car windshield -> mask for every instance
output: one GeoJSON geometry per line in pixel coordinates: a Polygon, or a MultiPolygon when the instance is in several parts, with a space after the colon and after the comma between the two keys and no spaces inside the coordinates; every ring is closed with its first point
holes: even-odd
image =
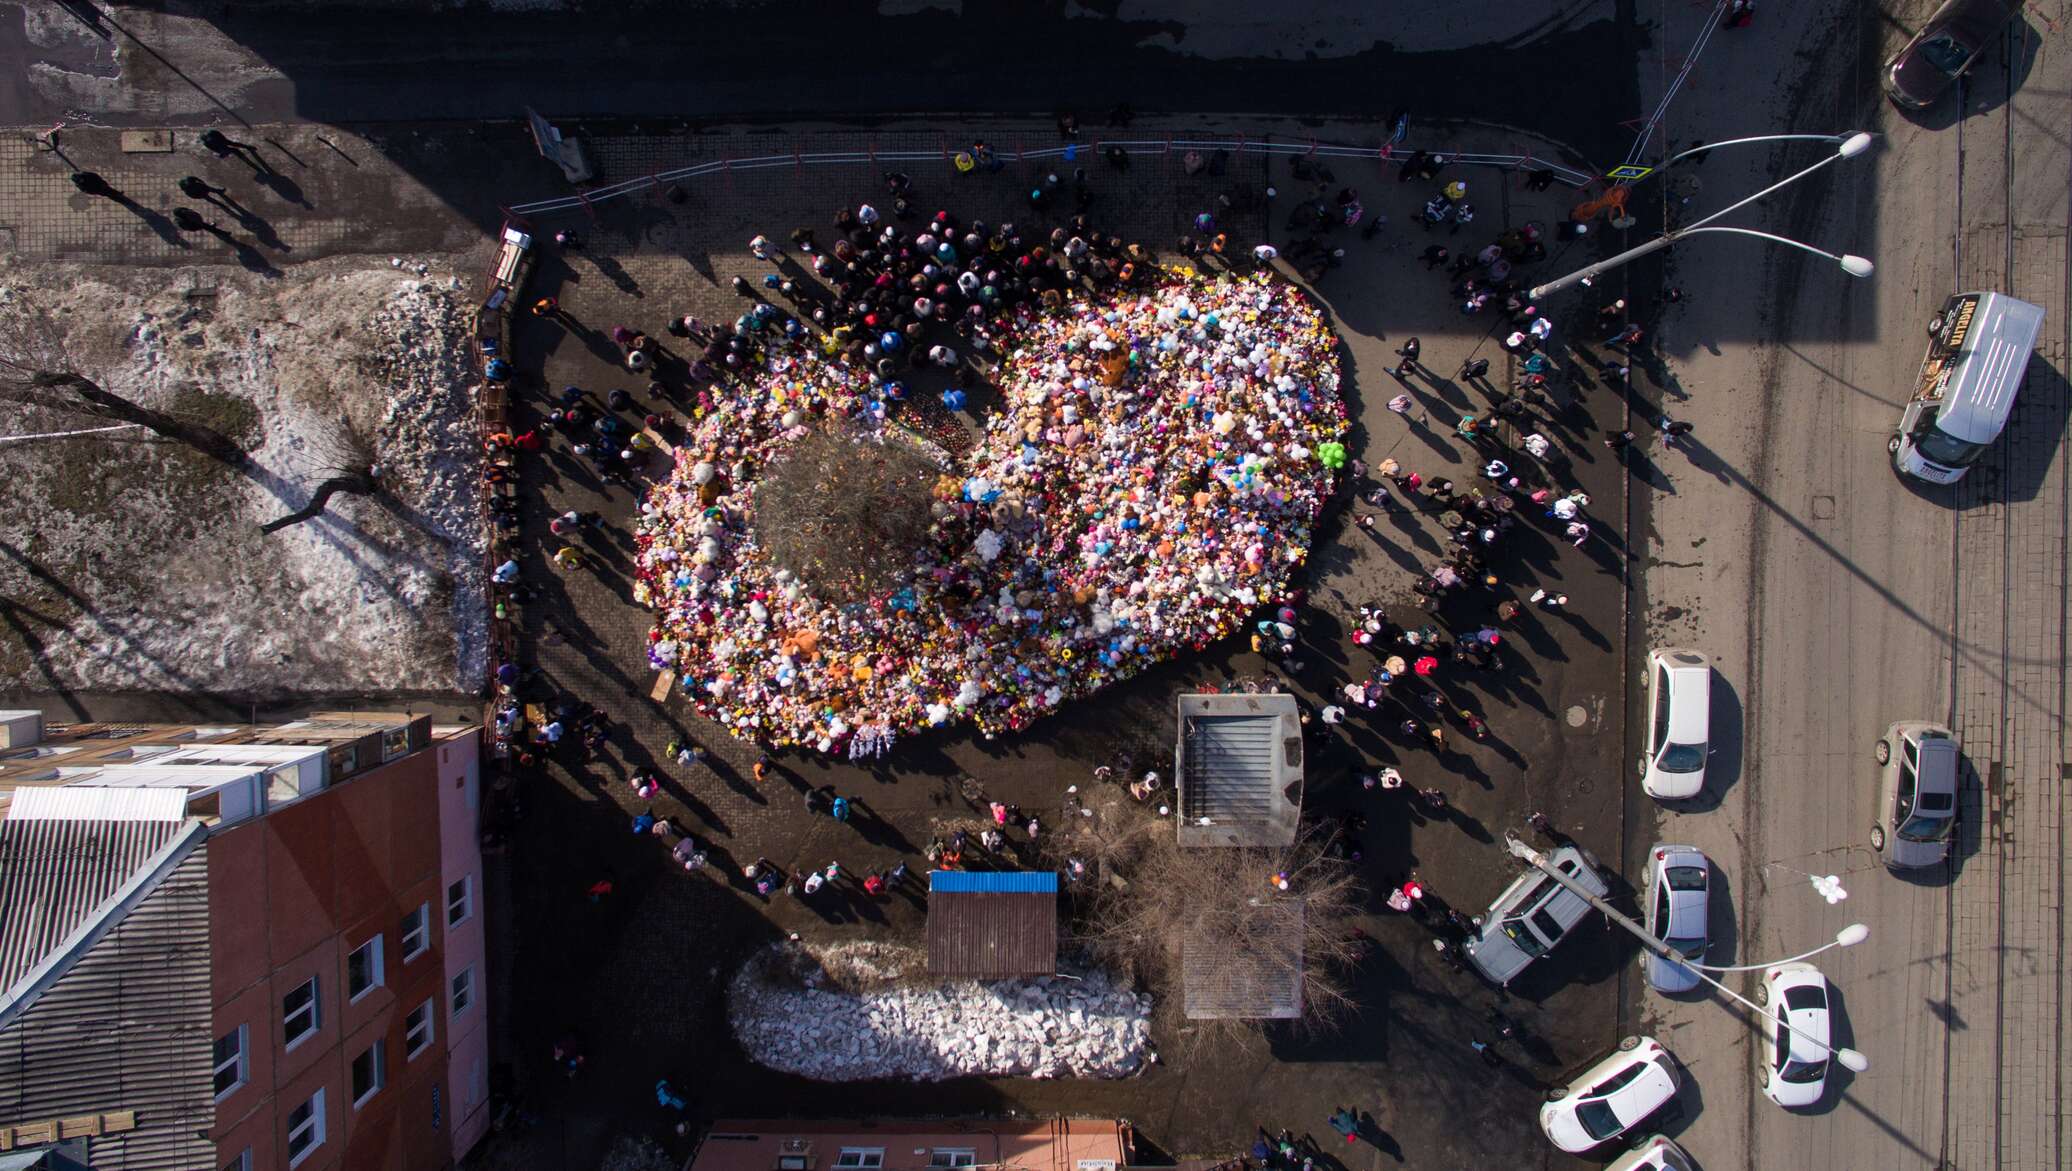
{"type": "Polygon", "coordinates": [[[1942,73],[1953,76],[1961,72],[1973,51],[1946,35],[1932,38],[1921,44],[1919,55],[1942,73]]]}
{"type": "Polygon", "coordinates": [[[1802,1084],[1818,1082],[1824,1077],[1827,1062],[1801,1062],[1795,1061],[1788,1061],[1779,1076],[1783,1082],[1802,1084]]]}
{"type": "Polygon", "coordinates": [[[1658,766],[1662,771],[1672,773],[1688,773],[1697,771],[1703,766],[1706,752],[1705,744],[1669,744],[1658,760],[1658,766]]]}
{"type": "Polygon", "coordinates": [[[1948,838],[1954,823],[1954,818],[1944,817],[1916,816],[1909,819],[1898,828],[1898,836],[1906,840],[1918,842],[1938,842],[1948,838]]]}
{"type": "Polygon", "coordinates": [[[1605,1141],[1617,1136],[1623,1129],[1615,1113],[1607,1103],[1600,1099],[1579,1103],[1576,1109],[1576,1118],[1583,1128],[1594,1140],[1605,1141]]]}
{"type": "Polygon", "coordinates": [[[1673,866],[1666,869],[1668,887],[1677,890],[1705,890],[1707,875],[1705,868],[1690,866],[1673,866]]]}
{"type": "Polygon", "coordinates": [[[1695,961],[1702,959],[1707,949],[1707,940],[1701,937],[1695,938],[1683,938],[1671,937],[1665,941],[1666,945],[1680,953],[1686,958],[1695,961]]]}
{"type": "Polygon", "coordinates": [[[1511,918],[1503,921],[1501,927],[1504,934],[1526,955],[1536,958],[1544,954],[1546,949],[1526,926],[1523,918],[1511,918]]]}
{"type": "Polygon", "coordinates": [[[1960,440],[1937,428],[1930,427],[1916,435],[1916,449],[1923,458],[1938,465],[1955,468],[1967,467],[1978,459],[1987,449],[1987,445],[1960,440]]]}

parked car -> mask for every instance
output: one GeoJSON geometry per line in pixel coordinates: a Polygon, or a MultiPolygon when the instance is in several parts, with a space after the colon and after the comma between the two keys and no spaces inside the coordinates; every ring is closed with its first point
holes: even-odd
{"type": "Polygon", "coordinates": [[[1832,1055],[1828,981],[1813,964],[1793,961],[1766,969],[1757,995],[1771,1017],[1765,1043],[1763,1093],[1777,1104],[1789,1108],[1811,1107],[1821,1100],[1832,1055]]]}
{"type": "MultiPolygon", "coordinates": [[[[1550,951],[1592,908],[1587,901],[1539,869],[1527,869],[1499,895],[1483,915],[1480,931],[1465,942],[1461,949],[1482,975],[1499,984],[1507,984],[1534,960],[1550,951]]],[[[1562,846],[1549,855],[1549,864],[1601,899],[1610,889],[1589,858],[1574,846],[1562,846]]]]}
{"type": "MultiPolygon", "coordinates": [[[[1643,881],[1642,897],[1647,932],[1694,963],[1703,963],[1709,943],[1708,931],[1710,860],[1696,848],[1684,845],[1657,844],[1650,849],[1643,881]]],[[[1641,961],[1649,986],[1661,992],[1686,992],[1700,985],[1699,976],[1689,968],[1649,951],[1643,951],[1641,961]]]]}
{"type": "Polygon", "coordinates": [[[1898,106],[1922,110],[1934,104],[1953,82],[1970,71],[1991,41],[2022,8],[2025,0],[1947,0],[1923,25],[1916,35],[1885,64],[1884,85],[1888,97],[1898,106]]]}
{"type": "Polygon", "coordinates": [[[1704,654],[1688,649],[1658,648],[1647,657],[1648,687],[1645,750],[1639,763],[1645,793],[1658,799],[1682,799],[1696,796],[1703,788],[1708,747],[1711,664],[1704,654]]]}
{"type": "Polygon", "coordinates": [[[1876,821],[1870,831],[1870,844],[1889,868],[1905,869],[1935,866],[1946,859],[1956,820],[1959,746],[1950,730],[1929,722],[1904,721],[1892,724],[1875,746],[1874,756],[1881,769],[1876,821]]]}
{"type": "Polygon", "coordinates": [[[1562,1087],[1550,1090],[1540,1112],[1540,1127],[1557,1148],[1569,1153],[1584,1153],[1614,1141],[1636,1129],[1674,1099],[1680,1087],[1680,1073],[1672,1054],[1651,1037],[1633,1036],[1621,1041],[1616,1051],[1562,1087]]]}
{"type": "Polygon", "coordinates": [[[1673,1140],[1661,1135],[1653,1135],[1641,1141],[1639,1145],[1606,1167],[1603,1171],[1695,1171],[1695,1165],[1690,1158],[1673,1140]]]}

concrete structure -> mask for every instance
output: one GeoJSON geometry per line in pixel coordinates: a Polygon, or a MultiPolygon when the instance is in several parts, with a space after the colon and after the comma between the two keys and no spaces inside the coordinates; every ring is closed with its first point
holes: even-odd
{"type": "Polygon", "coordinates": [[[487,1016],[480,857],[476,842],[479,731],[403,714],[323,713],[275,727],[43,726],[2,712],[11,747],[0,751],[0,1045],[0,1149],[84,1134],[97,1168],[448,1168],[487,1128],[487,1016]]]}
{"type": "Polygon", "coordinates": [[[1286,694],[1182,694],[1178,700],[1180,733],[1175,754],[1179,841],[1182,846],[1286,846],[1293,843],[1299,826],[1304,757],[1300,710],[1294,697],[1286,694]]]}
{"type": "Polygon", "coordinates": [[[1039,1122],[986,1120],[902,1122],[862,1121],[715,1121],[687,1166],[685,1171],[945,1171],[952,1168],[983,1168],[989,1171],[1113,1171],[1130,1163],[1134,1145],[1130,1125],[1123,1121],[1059,1119],[1039,1122]]]}

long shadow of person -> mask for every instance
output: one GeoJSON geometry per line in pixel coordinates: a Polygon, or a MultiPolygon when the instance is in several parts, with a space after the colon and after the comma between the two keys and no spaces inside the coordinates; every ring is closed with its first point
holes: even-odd
{"type": "Polygon", "coordinates": [[[175,222],[163,214],[139,204],[96,173],[75,171],[70,177],[76,188],[85,195],[106,199],[123,207],[141,220],[166,243],[185,249],[193,246],[181,236],[175,222]]]}
{"type": "Polygon", "coordinates": [[[204,223],[201,229],[220,239],[232,249],[242,267],[262,276],[273,278],[283,275],[257,248],[233,235],[225,229],[213,223],[204,223]]]}

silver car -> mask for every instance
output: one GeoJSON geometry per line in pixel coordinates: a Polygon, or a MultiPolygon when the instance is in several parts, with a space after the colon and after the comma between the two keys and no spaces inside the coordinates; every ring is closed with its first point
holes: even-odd
{"type": "MultiPolygon", "coordinates": [[[[1642,898],[1647,932],[1693,963],[1703,963],[1709,943],[1708,930],[1710,860],[1694,846],[1658,844],[1651,848],[1643,882],[1642,898]]],[[[1688,967],[1645,950],[1640,958],[1649,985],[1657,991],[1673,993],[1690,991],[1700,984],[1699,976],[1688,967]]]]}
{"type": "Polygon", "coordinates": [[[1875,746],[1874,756],[1881,769],[1876,821],[1870,830],[1870,844],[1890,869],[1910,869],[1938,865],[1946,859],[1956,821],[1959,754],[1959,744],[1950,730],[1930,722],[1905,721],[1892,724],[1875,746]]]}
{"type": "MultiPolygon", "coordinates": [[[[1587,901],[1537,868],[1529,868],[1504,890],[1483,915],[1480,930],[1461,946],[1466,956],[1485,977],[1505,986],[1534,960],[1553,948],[1593,908],[1587,901]]],[[[1587,856],[1574,846],[1564,846],[1553,851],[1548,860],[1555,869],[1601,899],[1610,889],[1587,856]]]]}

